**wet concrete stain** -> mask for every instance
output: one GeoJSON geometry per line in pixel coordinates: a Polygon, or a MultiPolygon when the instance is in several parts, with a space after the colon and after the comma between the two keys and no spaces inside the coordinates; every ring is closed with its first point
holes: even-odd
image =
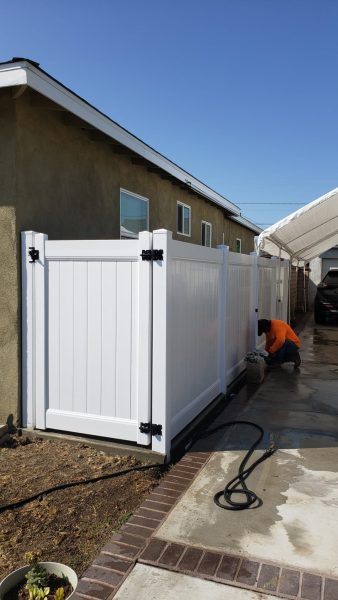
{"type": "MultiPolygon", "coordinates": [[[[199,485],[194,491],[194,501],[193,513],[196,507],[206,507],[205,503],[207,498],[207,505],[208,517],[199,510],[200,516],[185,532],[190,542],[198,544],[202,539],[209,548],[220,548],[233,552],[242,552],[244,544],[243,539],[249,534],[270,537],[273,526],[283,520],[278,508],[287,502],[287,493],[289,489],[303,474],[302,468],[294,457],[286,457],[284,464],[280,465],[276,455],[257,469],[247,482],[248,487],[257,493],[264,503],[262,507],[245,511],[231,512],[217,508],[213,503],[213,495],[224,487],[237,473],[239,464],[243,457],[243,452],[230,453],[231,462],[225,474],[224,463],[226,458],[223,453],[216,454],[209,463],[208,476],[204,481],[200,480],[199,485]]],[[[186,509],[190,505],[192,498],[186,498],[186,509]]],[[[254,461],[261,453],[257,453],[253,457],[254,461]]]]}
{"type": "Polygon", "coordinates": [[[295,520],[294,522],[288,524],[284,524],[285,531],[287,532],[288,538],[294,549],[297,553],[303,556],[310,556],[313,552],[313,546],[309,542],[309,533],[302,525],[299,521],[295,520]]]}

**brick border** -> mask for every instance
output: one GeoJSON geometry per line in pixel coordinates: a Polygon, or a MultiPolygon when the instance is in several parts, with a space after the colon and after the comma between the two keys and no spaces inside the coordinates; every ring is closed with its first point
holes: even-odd
{"type": "Polygon", "coordinates": [[[186,454],[162,479],[159,485],[155,487],[139,508],[128,521],[111,538],[103,548],[92,564],[85,572],[79,582],[74,595],[74,600],[85,598],[91,600],[103,600],[112,599],[144,551],[149,545],[153,535],[162,524],[181,497],[190,486],[210,457],[212,452],[192,452],[186,454]]]}
{"type": "Polygon", "coordinates": [[[139,558],[138,562],[191,576],[256,592],[268,594],[292,600],[338,600],[338,579],[328,578],[315,574],[273,563],[268,564],[250,559],[209,550],[202,547],[185,545],[156,537],[151,540],[139,558]]]}
{"type": "Polygon", "coordinates": [[[192,452],[186,454],[163,478],[160,483],[150,494],[126,524],[121,527],[111,538],[79,581],[74,598],[93,600],[111,600],[127,577],[137,562],[216,582],[257,592],[266,593],[291,600],[338,600],[338,579],[328,578],[280,564],[263,562],[259,559],[255,560],[208,550],[204,548],[177,543],[153,536],[160,527],[211,456],[211,452],[192,452]]]}

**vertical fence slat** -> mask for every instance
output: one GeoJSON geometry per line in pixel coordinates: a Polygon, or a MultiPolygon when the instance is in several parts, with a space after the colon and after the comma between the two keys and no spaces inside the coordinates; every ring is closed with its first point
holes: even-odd
{"type": "Polygon", "coordinates": [[[118,350],[116,354],[116,401],[117,415],[121,418],[130,419],[131,411],[131,301],[132,279],[132,267],[131,262],[125,264],[120,261],[117,265],[117,346],[118,350]]]}
{"type": "Polygon", "coordinates": [[[74,335],[73,350],[74,354],[73,359],[73,366],[74,370],[73,377],[74,381],[73,396],[73,410],[78,413],[86,411],[87,399],[87,357],[88,335],[88,299],[87,288],[88,266],[86,262],[82,261],[74,261],[74,322],[73,327],[74,335]]]}
{"type": "Polygon", "coordinates": [[[60,332],[59,349],[60,379],[60,409],[66,409],[73,408],[74,370],[74,298],[73,294],[74,288],[74,274],[73,263],[69,261],[62,261],[60,264],[60,277],[59,281],[60,291],[60,332]]]}
{"type": "Polygon", "coordinates": [[[118,350],[116,347],[116,329],[117,325],[116,320],[116,263],[112,262],[103,262],[102,265],[102,393],[101,414],[108,416],[116,416],[116,374],[115,370],[116,360],[116,353],[118,350]]]}

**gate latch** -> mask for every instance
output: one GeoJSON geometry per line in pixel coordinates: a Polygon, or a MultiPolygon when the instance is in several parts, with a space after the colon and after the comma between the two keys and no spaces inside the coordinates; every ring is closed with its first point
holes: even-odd
{"type": "Polygon", "coordinates": [[[153,424],[149,422],[145,423],[141,422],[139,429],[141,433],[143,433],[147,434],[151,433],[152,436],[161,435],[162,435],[162,425],[158,424],[153,424]]]}
{"type": "Polygon", "coordinates": [[[29,247],[29,251],[28,253],[32,260],[29,261],[29,263],[33,263],[37,260],[39,260],[39,250],[35,249],[35,247],[29,247]]]}
{"type": "Polygon", "coordinates": [[[163,249],[150,249],[146,250],[142,250],[142,252],[140,256],[142,257],[142,260],[151,261],[151,260],[156,261],[162,261],[163,259],[163,249]]]}

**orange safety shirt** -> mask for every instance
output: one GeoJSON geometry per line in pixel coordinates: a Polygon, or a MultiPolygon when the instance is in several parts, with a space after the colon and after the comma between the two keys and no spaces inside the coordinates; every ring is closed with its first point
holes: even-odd
{"type": "Polygon", "coordinates": [[[280,349],[284,344],[286,340],[294,342],[299,349],[300,345],[300,340],[292,329],[288,324],[281,320],[271,320],[271,327],[270,331],[266,333],[266,350],[270,353],[274,353],[280,349]]]}

